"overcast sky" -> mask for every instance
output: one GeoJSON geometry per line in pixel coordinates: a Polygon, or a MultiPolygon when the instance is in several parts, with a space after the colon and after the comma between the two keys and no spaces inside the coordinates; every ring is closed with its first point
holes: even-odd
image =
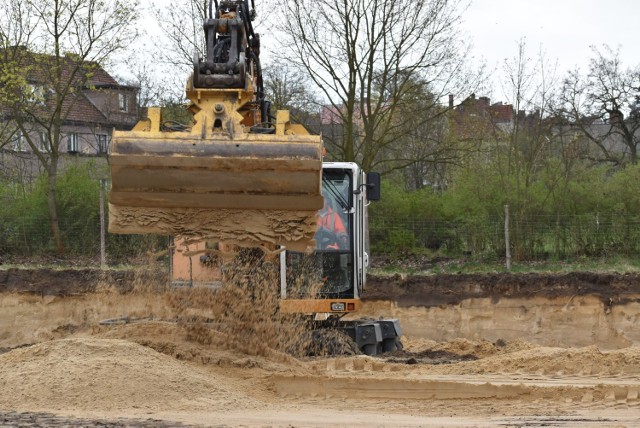
{"type": "MultiPolygon", "coordinates": [[[[567,71],[577,66],[586,71],[592,52],[589,46],[594,45],[601,48],[604,43],[615,49],[619,48],[624,67],[640,66],[640,0],[469,0],[470,6],[463,14],[463,22],[460,28],[465,38],[470,40],[473,45],[473,54],[476,59],[484,58],[490,73],[478,92],[499,100],[506,101],[500,84],[502,67],[505,58],[512,58],[517,55],[517,42],[525,37],[528,57],[535,59],[540,48],[545,51],[547,60],[558,62],[557,77],[561,78],[567,71]]],[[[264,25],[258,29],[263,37],[263,61],[267,63],[274,48],[277,52],[277,41],[264,25]]],[[[155,32],[159,31],[153,21],[150,13],[145,12],[146,19],[142,27],[155,32]]],[[[169,4],[169,0],[142,0],[145,6],[152,4],[158,7],[169,4]]],[[[265,0],[255,0],[260,17],[265,15],[265,0]]]]}
{"type": "Polygon", "coordinates": [[[500,67],[504,59],[514,57],[517,52],[517,42],[522,36],[526,38],[527,52],[535,58],[541,45],[546,52],[549,59],[558,60],[559,73],[578,66],[586,70],[591,52],[589,45],[601,46],[606,43],[613,48],[620,47],[621,57],[625,66],[640,65],[640,0],[609,0],[605,1],[587,0],[473,0],[464,15],[463,29],[472,39],[475,56],[485,58],[490,68],[500,67]]]}
{"type": "MultiPolygon", "coordinates": [[[[614,48],[620,47],[622,60],[626,66],[640,65],[640,13],[640,0],[468,0],[471,4],[463,15],[462,31],[470,37],[473,43],[475,56],[485,58],[490,69],[500,66],[505,58],[515,56],[517,52],[517,40],[526,37],[528,54],[535,57],[541,45],[546,51],[549,59],[558,60],[559,70],[563,72],[576,66],[586,68],[591,52],[589,45],[601,46],[605,43],[614,48]]],[[[147,7],[151,4],[158,6],[170,4],[170,0],[143,0],[143,5],[147,7]]],[[[143,28],[154,28],[150,14],[146,12],[142,15],[148,17],[143,28]]],[[[261,15],[265,14],[263,0],[256,0],[257,9],[261,15]]],[[[264,34],[266,43],[275,41],[264,34]]],[[[259,28],[262,33],[268,32],[263,28],[259,28]]],[[[265,51],[269,51],[269,47],[265,46],[265,51]]]]}

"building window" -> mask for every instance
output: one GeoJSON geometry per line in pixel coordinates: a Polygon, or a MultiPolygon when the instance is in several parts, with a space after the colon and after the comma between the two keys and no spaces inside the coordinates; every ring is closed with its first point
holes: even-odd
{"type": "Polygon", "coordinates": [[[97,139],[97,154],[107,154],[108,152],[108,135],[104,134],[98,134],[96,135],[97,139]]]}
{"type": "Polygon", "coordinates": [[[69,133],[67,139],[67,152],[72,153],[77,153],[79,150],[78,134],[76,133],[69,133]]]}
{"type": "Polygon", "coordinates": [[[24,151],[24,137],[21,131],[16,131],[11,141],[11,149],[14,151],[19,152],[24,151]]]}
{"type": "Polygon", "coordinates": [[[27,84],[26,93],[27,91],[27,98],[28,102],[33,103],[40,105],[46,105],[46,93],[45,89],[42,85],[34,84],[27,84]]]}
{"type": "Polygon", "coordinates": [[[122,112],[128,112],[129,110],[129,98],[127,94],[120,93],[119,96],[119,110],[122,112]]]}

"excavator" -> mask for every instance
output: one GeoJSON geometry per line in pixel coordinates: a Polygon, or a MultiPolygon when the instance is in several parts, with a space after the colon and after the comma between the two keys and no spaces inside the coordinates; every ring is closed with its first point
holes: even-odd
{"type": "Polygon", "coordinates": [[[366,173],[354,162],[323,162],[322,136],[310,134],[302,125],[291,122],[288,110],[278,110],[273,116],[265,94],[260,61],[260,36],[254,32],[255,5],[247,0],[210,0],[204,24],[205,46],[204,56],[196,53],[186,90],[192,121],[187,125],[163,120],[160,108],[148,108],[147,117],[138,122],[131,131],[113,131],[110,160],[111,186],[109,197],[109,232],[133,234],[155,233],[173,237],[170,266],[172,284],[210,285],[220,280],[221,269],[208,263],[213,252],[233,248],[258,248],[279,265],[280,287],[280,310],[284,313],[307,314],[319,325],[337,327],[349,335],[364,354],[372,355],[397,349],[402,332],[397,319],[342,321],[343,316],[361,309],[360,297],[365,286],[368,261],[367,205],[380,198],[380,176],[376,173],[366,173]],[[319,213],[329,209],[342,227],[339,234],[330,227],[320,226],[319,213]],[[300,292],[302,282],[305,290],[315,289],[313,293],[300,292]]]}

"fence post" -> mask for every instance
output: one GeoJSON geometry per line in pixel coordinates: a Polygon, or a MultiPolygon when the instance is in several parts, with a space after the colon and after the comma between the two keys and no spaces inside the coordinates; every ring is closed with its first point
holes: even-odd
{"type": "Polygon", "coordinates": [[[104,203],[104,189],[106,184],[106,180],[100,179],[99,209],[100,225],[100,265],[102,270],[106,270],[106,256],[105,233],[105,226],[104,203]]]}
{"type": "Polygon", "coordinates": [[[509,205],[505,203],[504,208],[505,214],[504,231],[505,239],[506,255],[505,253],[506,259],[506,268],[509,272],[511,269],[511,258],[510,247],[509,224],[510,217],[509,212],[509,205]]]}

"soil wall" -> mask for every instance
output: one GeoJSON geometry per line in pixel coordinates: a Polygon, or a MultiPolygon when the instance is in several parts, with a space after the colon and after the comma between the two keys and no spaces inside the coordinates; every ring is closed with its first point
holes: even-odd
{"type": "MultiPolygon", "coordinates": [[[[542,274],[511,275],[500,274],[370,277],[363,297],[364,307],[356,316],[399,318],[404,332],[407,337],[444,341],[460,338],[495,342],[521,340],[544,346],[575,347],[595,345],[603,349],[617,349],[633,345],[640,345],[640,332],[637,328],[640,317],[640,279],[638,275],[574,273],[562,275],[542,274]]],[[[43,322],[55,307],[47,296],[79,296],[94,292],[104,286],[125,294],[121,297],[111,295],[108,299],[128,300],[126,294],[138,284],[166,284],[166,273],[159,271],[124,271],[25,269],[0,270],[0,292],[31,295],[29,310],[43,322]],[[45,297],[41,302],[32,300],[37,296],[45,297]]],[[[4,295],[2,300],[5,311],[16,304],[16,296],[4,295]]],[[[96,318],[122,314],[111,311],[92,313],[96,318]]],[[[83,309],[83,314],[77,318],[87,317],[87,309],[83,304],[64,302],[83,309]]],[[[76,318],[71,324],[81,323],[76,318]]]]}

